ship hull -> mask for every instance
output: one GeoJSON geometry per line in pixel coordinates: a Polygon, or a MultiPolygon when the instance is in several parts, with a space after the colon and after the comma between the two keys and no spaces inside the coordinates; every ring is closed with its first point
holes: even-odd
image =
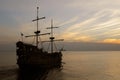
{"type": "Polygon", "coordinates": [[[37,68],[50,68],[57,67],[61,67],[62,55],[62,53],[60,52],[49,53],[44,51],[41,49],[39,49],[35,46],[23,43],[24,42],[18,42],[16,43],[17,47],[17,51],[16,52],[18,57],[17,62],[18,65],[20,69],[25,69],[34,68],[32,69],[37,68]]]}

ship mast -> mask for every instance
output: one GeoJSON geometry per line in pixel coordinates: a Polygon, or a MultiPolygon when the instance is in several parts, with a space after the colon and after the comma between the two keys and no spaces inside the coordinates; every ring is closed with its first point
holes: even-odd
{"type": "Polygon", "coordinates": [[[59,28],[57,27],[53,27],[53,20],[51,20],[51,38],[50,36],[51,44],[51,53],[53,53],[53,40],[56,38],[54,37],[53,36],[53,28],[59,28]]]}
{"type": "Polygon", "coordinates": [[[49,29],[51,29],[51,35],[50,39],[51,45],[51,53],[53,53],[53,44],[55,37],[53,35],[53,28],[59,28],[57,27],[53,27],[53,20],[51,18],[51,27],[46,28],[49,29]]]}
{"type": "Polygon", "coordinates": [[[40,31],[39,29],[38,31],[38,25],[39,27],[38,21],[42,19],[45,19],[45,17],[38,18],[40,17],[38,15],[39,11],[39,7],[37,7],[37,15],[36,19],[32,20],[33,22],[36,21],[37,23],[37,30],[34,32],[36,37],[36,45],[38,48],[38,43],[39,43],[38,39],[40,31]]]}
{"type": "MultiPolygon", "coordinates": [[[[32,20],[32,22],[36,21],[37,25],[37,28],[35,32],[34,31],[35,35],[29,35],[24,37],[31,37],[35,36],[36,38],[36,47],[38,47],[39,42],[38,37],[42,35],[49,35],[51,33],[46,33],[40,34],[40,30],[38,28],[39,26],[38,21],[42,19],[45,19],[45,17],[38,18],[40,17],[38,15],[39,11],[39,7],[37,7],[37,15],[36,19],[32,20]]],[[[42,45],[42,44],[41,43],[41,45],[42,45]]]]}

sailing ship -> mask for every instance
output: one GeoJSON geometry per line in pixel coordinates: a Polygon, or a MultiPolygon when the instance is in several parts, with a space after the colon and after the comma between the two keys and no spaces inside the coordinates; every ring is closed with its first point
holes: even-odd
{"type": "MultiPolygon", "coordinates": [[[[31,21],[34,21],[32,22],[36,21],[37,23],[37,29],[34,33],[36,34],[34,35],[24,36],[27,37],[34,37],[35,35],[36,39],[36,45],[30,44],[23,42],[23,39],[22,41],[18,41],[16,44],[17,49],[16,52],[18,59],[17,58],[17,63],[20,69],[33,68],[50,68],[57,67],[61,67],[62,58],[62,54],[61,50],[57,51],[54,51],[54,41],[63,41],[63,39],[61,39],[55,40],[55,37],[53,35],[53,29],[55,28],[59,28],[57,27],[53,27],[53,22],[51,19],[51,27],[46,28],[49,29],[51,29],[51,33],[47,33],[41,34],[41,32],[42,31],[38,30],[38,21],[42,19],[45,19],[45,17],[41,17],[41,18],[38,17],[39,7],[37,7],[37,18],[31,21]],[[40,42],[39,42],[38,38],[42,35],[46,35],[50,34],[48,35],[52,34],[51,35],[49,39],[51,40],[47,41],[41,41],[41,43],[48,42],[50,42],[51,46],[51,50],[50,52],[48,51],[44,51],[42,46],[41,48],[38,47],[40,42]]],[[[22,35],[23,37],[23,34],[22,35]]]]}

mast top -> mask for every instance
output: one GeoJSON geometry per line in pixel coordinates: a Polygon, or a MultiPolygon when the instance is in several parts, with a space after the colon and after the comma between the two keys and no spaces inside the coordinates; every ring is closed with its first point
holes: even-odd
{"type": "MultiPolygon", "coordinates": [[[[32,22],[36,21],[37,25],[36,24],[37,28],[35,32],[34,31],[35,35],[33,36],[36,36],[36,45],[38,48],[38,42],[39,44],[38,37],[39,35],[40,37],[40,30],[38,28],[39,24],[38,23],[39,20],[44,19],[46,18],[44,17],[40,17],[40,19],[38,15],[39,11],[39,7],[37,7],[37,15],[36,19],[32,20],[32,22]]],[[[29,37],[30,37],[30,36],[29,35],[29,37]]]]}
{"type": "Polygon", "coordinates": [[[39,7],[36,8],[39,9],[39,7]]]}

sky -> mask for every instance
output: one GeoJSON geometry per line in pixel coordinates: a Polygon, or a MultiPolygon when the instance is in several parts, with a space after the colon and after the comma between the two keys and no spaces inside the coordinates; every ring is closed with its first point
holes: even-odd
{"type": "MultiPolygon", "coordinates": [[[[99,43],[104,44],[102,43],[113,44],[120,44],[120,0],[99,0],[101,1],[95,0],[0,0],[0,47],[5,46],[2,48],[6,48],[6,45],[15,45],[16,42],[21,39],[20,33],[22,32],[25,35],[31,35],[36,29],[36,23],[32,22],[32,20],[36,18],[36,8],[38,5],[39,9],[39,17],[41,17],[45,16],[47,18],[44,20],[40,20],[39,23],[39,28],[41,31],[41,33],[48,32],[50,31],[45,29],[45,28],[50,27],[51,23],[51,19],[53,19],[54,23],[54,26],[58,26],[59,28],[60,29],[55,29],[55,33],[57,37],[58,36],[57,38],[64,38],[65,40],[65,42],[72,42],[95,43],[99,43]]],[[[23,40],[27,41],[31,40],[32,43],[33,38],[25,39],[23,40]]],[[[47,39],[44,35],[43,38],[43,39],[47,39]]]]}

